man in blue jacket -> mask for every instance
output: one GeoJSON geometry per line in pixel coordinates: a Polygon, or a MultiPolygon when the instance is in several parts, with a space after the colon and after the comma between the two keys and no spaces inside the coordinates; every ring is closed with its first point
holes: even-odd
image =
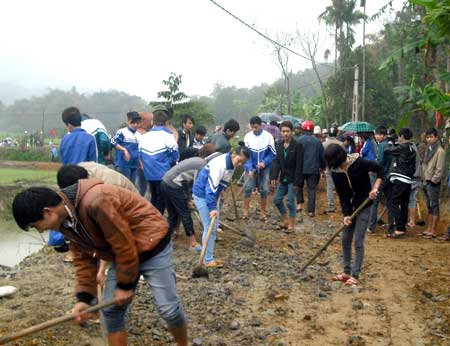
{"type": "Polygon", "coordinates": [[[270,168],[272,161],[276,155],[276,153],[273,136],[268,132],[262,129],[262,121],[259,116],[255,116],[250,119],[251,132],[247,133],[244,139],[245,146],[250,150],[250,158],[244,166],[246,173],[246,185],[244,191],[244,195],[243,218],[248,220],[250,203],[250,199],[253,189],[257,186],[261,197],[260,206],[260,217],[262,221],[266,221],[266,213],[267,197],[269,188],[270,168]],[[255,180],[255,174],[258,174],[258,184],[255,180]]]}
{"type": "Polygon", "coordinates": [[[128,126],[120,129],[116,132],[115,136],[111,139],[111,143],[115,150],[114,164],[115,164],[117,170],[125,176],[135,185],[137,175],[137,171],[139,167],[139,156],[138,152],[139,140],[141,136],[137,129],[139,127],[141,120],[141,116],[135,111],[127,112],[128,126]]]}
{"type": "Polygon", "coordinates": [[[81,114],[78,108],[74,107],[69,107],[64,110],[62,114],[62,119],[68,132],[63,138],[60,145],[60,155],[62,164],[77,164],[81,162],[93,161],[97,162],[97,149],[95,139],[94,137],[81,128],[81,114]]]}
{"type": "Polygon", "coordinates": [[[166,127],[169,116],[169,111],[164,105],[157,105],[152,110],[154,127],[142,136],[139,145],[139,159],[144,170],[144,176],[149,183],[149,187],[151,192],[151,203],[164,215],[165,205],[164,197],[161,190],[161,185],[162,179],[165,174],[179,159],[179,154],[177,142],[174,137],[172,132],[166,127]]]}

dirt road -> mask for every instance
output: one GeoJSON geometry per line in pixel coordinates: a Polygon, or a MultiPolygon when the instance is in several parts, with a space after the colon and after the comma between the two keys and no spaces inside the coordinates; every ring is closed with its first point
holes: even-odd
{"type": "MultiPolygon", "coordinates": [[[[197,256],[187,250],[185,238],[181,237],[174,244],[174,263],[178,278],[178,290],[189,320],[191,338],[194,345],[231,345],[235,346],[274,345],[381,345],[450,345],[450,284],[450,244],[434,240],[425,240],[419,237],[420,227],[411,231],[409,238],[388,240],[381,235],[368,236],[366,244],[366,258],[361,287],[353,289],[331,281],[332,274],[342,272],[339,238],[306,274],[299,273],[300,267],[340,225],[340,214],[320,215],[313,219],[304,216],[295,234],[286,234],[277,229],[277,215],[275,210],[265,225],[255,219],[234,224],[254,229],[258,237],[256,248],[250,249],[239,245],[239,237],[225,231],[217,244],[217,257],[226,260],[224,269],[210,270],[210,280],[190,278],[197,256]]],[[[48,249],[28,259],[11,273],[0,273],[0,285],[14,285],[20,289],[14,298],[0,300],[0,334],[18,330],[69,311],[74,301],[72,293],[73,267],[62,262],[62,256],[48,249]]],[[[171,339],[164,325],[154,310],[146,287],[140,285],[130,312],[130,345],[169,345],[171,339]]],[[[15,345],[98,345],[100,336],[99,325],[90,322],[84,329],[69,324],[25,338],[15,345]]],[[[224,213],[231,218],[232,208],[228,207],[224,213]]]]}

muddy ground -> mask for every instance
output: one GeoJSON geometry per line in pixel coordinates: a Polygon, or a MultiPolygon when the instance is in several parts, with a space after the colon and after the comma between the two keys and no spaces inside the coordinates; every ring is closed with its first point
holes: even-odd
{"type": "MultiPolygon", "coordinates": [[[[319,197],[319,215],[313,219],[301,214],[295,234],[285,234],[277,228],[277,212],[270,207],[270,220],[265,224],[260,222],[255,208],[250,221],[229,221],[235,225],[254,230],[258,237],[256,248],[248,248],[239,244],[239,237],[225,230],[217,244],[217,257],[226,261],[224,268],[211,270],[209,279],[191,279],[191,272],[199,256],[186,250],[186,239],[182,236],[174,242],[174,262],[178,280],[178,290],[188,317],[190,337],[194,345],[228,346],[279,345],[410,345],[414,346],[450,345],[450,243],[436,240],[424,240],[418,235],[424,229],[416,226],[405,239],[387,239],[383,237],[384,228],[380,226],[378,235],[368,236],[366,243],[366,258],[361,287],[349,288],[330,280],[334,274],[342,272],[339,239],[303,274],[298,271],[301,266],[340,225],[340,214],[322,214],[325,196],[322,188],[319,197]]],[[[61,315],[69,311],[73,304],[73,267],[63,263],[62,256],[49,249],[44,250],[28,258],[11,271],[0,270],[0,285],[13,285],[20,289],[13,298],[0,299],[0,336],[61,315]]],[[[140,284],[130,312],[130,345],[170,345],[172,339],[152,306],[148,290],[140,284]]],[[[12,345],[102,345],[100,328],[98,324],[90,322],[84,329],[67,324],[21,339],[12,345]]],[[[234,218],[232,207],[226,205],[224,214],[229,220],[234,218]]]]}

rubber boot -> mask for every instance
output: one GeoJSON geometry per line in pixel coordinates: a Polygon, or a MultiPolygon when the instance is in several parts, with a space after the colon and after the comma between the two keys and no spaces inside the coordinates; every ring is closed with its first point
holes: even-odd
{"type": "Polygon", "coordinates": [[[280,227],[282,229],[287,229],[289,226],[289,219],[287,214],[283,214],[285,215],[282,215],[282,221],[280,227]]]}
{"type": "Polygon", "coordinates": [[[416,208],[409,208],[409,219],[408,226],[411,227],[415,227],[416,225],[416,208]]]}
{"type": "Polygon", "coordinates": [[[249,217],[250,198],[244,198],[243,209],[243,219],[248,219],[249,217]]]}
{"type": "Polygon", "coordinates": [[[295,230],[296,220],[295,216],[294,218],[290,217],[289,219],[288,226],[288,231],[290,232],[294,232],[295,230]]]}
{"type": "Polygon", "coordinates": [[[260,218],[262,221],[266,221],[266,214],[267,198],[265,199],[261,198],[260,207],[260,218]]]}

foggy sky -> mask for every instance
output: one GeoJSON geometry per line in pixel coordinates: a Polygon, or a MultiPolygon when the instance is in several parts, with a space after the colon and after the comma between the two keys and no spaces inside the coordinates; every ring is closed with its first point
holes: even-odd
{"type": "MultiPolygon", "coordinates": [[[[88,1],[46,0],[16,0],[3,2],[0,17],[0,82],[10,82],[32,90],[50,87],[68,88],[75,86],[82,91],[117,89],[151,100],[156,98],[156,92],[163,88],[161,81],[172,71],[183,75],[182,90],[189,95],[209,95],[215,82],[247,88],[265,82],[270,83],[280,77],[280,71],[268,42],[223,12],[207,0],[131,0],[127,1],[103,0],[88,1]]],[[[221,5],[267,34],[274,37],[278,31],[294,33],[297,27],[302,31],[319,31],[318,16],[332,0],[217,0],[221,5]]],[[[318,56],[321,60],[326,48],[333,50],[333,39],[322,24],[322,44],[318,56]]],[[[291,67],[294,72],[311,66],[307,60],[291,56],[291,67]]],[[[371,14],[385,4],[388,0],[367,0],[367,14],[371,14]]],[[[376,32],[381,28],[382,20],[368,24],[367,32],[376,32]]],[[[355,27],[357,42],[362,42],[362,27],[355,27]]],[[[398,8],[402,2],[398,0],[393,2],[398,8]]]]}

